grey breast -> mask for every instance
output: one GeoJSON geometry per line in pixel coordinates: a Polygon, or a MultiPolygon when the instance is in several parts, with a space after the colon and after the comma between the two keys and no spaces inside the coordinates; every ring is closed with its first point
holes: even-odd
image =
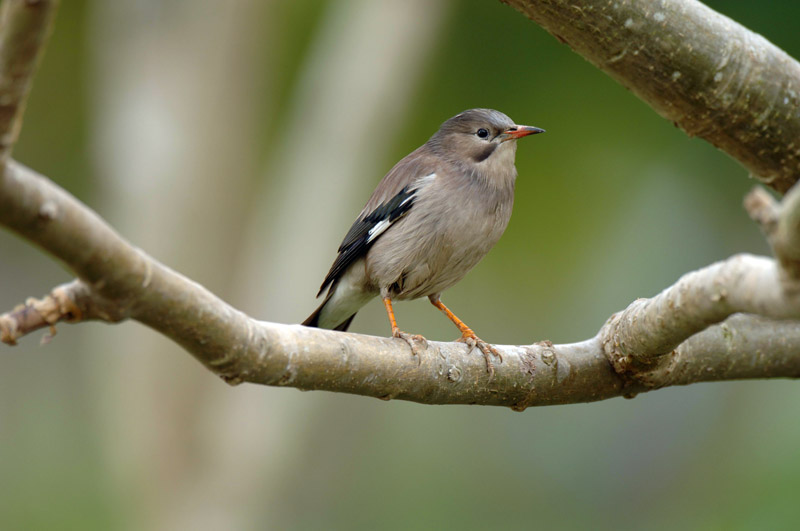
{"type": "Polygon", "coordinates": [[[377,240],[367,255],[367,274],[378,289],[386,286],[394,298],[401,300],[438,294],[456,283],[485,256],[502,235],[509,221],[513,204],[513,185],[498,187],[487,181],[445,165],[437,169],[436,176],[423,184],[413,209],[389,231],[377,240]]]}

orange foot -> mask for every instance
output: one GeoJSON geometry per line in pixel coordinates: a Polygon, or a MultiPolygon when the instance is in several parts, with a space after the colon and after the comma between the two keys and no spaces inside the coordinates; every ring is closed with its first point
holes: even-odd
{"type": "Polygon", "coordinates": [[[466,343],[471,349],[478,348],[483,353],[487,367],[487,371],[492,379],[495,373],[494,365],[491,359],[491,355],[496,357],[500,360],[501,364],[503,360],[502,356],[496,348],[481,339],[470,330],[466,332],[456,341],[466,343]]]}
{"type": "Polygon", "coordinates": [[[392,337],[402,339],[410,346],[413,355],[419,357],[422,351],[427,349],[428,346],[426,338],[421,335],[415,334],[410,334],[402,331],[395,327],[392,330],[392,337]]]}

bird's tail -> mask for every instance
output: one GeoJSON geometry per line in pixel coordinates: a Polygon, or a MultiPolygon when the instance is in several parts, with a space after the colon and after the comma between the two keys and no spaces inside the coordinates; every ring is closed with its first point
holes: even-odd
{"type": "Polygon", "coordinates": [[[340,323],[334,326],[325,326],[326,323],[320,323],[320,317],[323,309],[330,300],[332,293],[329,293],[328,295],[322,303],[301,325],[320,328],[328,328],[339,331],[347,331],[356,314],[354,313],[340,323]]]}

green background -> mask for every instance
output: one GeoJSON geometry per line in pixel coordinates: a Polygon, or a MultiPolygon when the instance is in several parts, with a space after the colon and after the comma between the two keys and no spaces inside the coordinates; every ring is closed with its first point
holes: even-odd
{"type": "MultiPolygon", "coordinates": [[[[541,527],[611,529],[736,529],[793,527],[800,517],[800,429],[795,411],[800,392],[792,381],[729,382],[666,389],[627,400],[513,411],[504,409],[460,406],[434,407],[340,395],[244,386],[230,389],[177,348],[161,341],[158,348],[116,350],[123,333],[153,341],[154,333],[132,322],[121,325],[62,325],[50,345],[38,347],[38,333],[15,348],[0,347],[0,524],[4,528],[125,528],[364,529],[541,527]],[[112,347],[98,348],[93,337],[104,335],[112,347]]],[[[494,107],[521,123],[543,127],[548,133],[519,142],[516,204],[511,224],[494,251],[442,299],[486,340],[499,343],[570,342],[591,337],[609,316],[638,297],[651,297],[686,272],[739,252],[770,253],[758,230],[740,207],[743,196],[755,183],[742,167],[704,141],[688,137],[619,85],[520,14],[498,2],[469,0],[437,3],[443,11],[410,92],[408,110],[376,128],[377,160],[368,175],[358,175],[357,195],[298,215],[341,236],[383,173],[432,134],[442,121],[468,107],[494,107]]],[[[118,155],[139,163],[136,142],[109,151],[97,123],[103,119],[103,60],[123,65],[128,56],[98,58],[110,30],[103,31],[103,2],[64,1],[30,101],[16,158],[52,178],[113,222],[121,213],[109,196],[110,178],[97,160],[118,155]]],[[[287,146],[287,123],[297,115],[298,86],[326,20],[344,8],[340,1],[265,2],[238,45],[245,77],[226,79],[235,94],[249,94],[249,142],[236,147],[254,162],[238,193],[224,199],[239,213],[255,208],[250,195],[287,186],[273,164],[287,146]]],[[[188,210],[179,215],[198,219],[198,231],[186,230],[178,258],[147,246],[147,235],[114,223],[127,238],[247,311],[248,303],[233,288],[233,269],[207,272],[204,261],[236,261],[247,252],[234,222],[224,249],[210,243],[201,227],[214,213],[188,210]]],[[[10,233],[0,232],[0,304],[5,310],[70,278],[54,261],[10,233]]],[[[800,2],[717,1],[708,4],[763,35],[795,57],[800,56],[800,2]]],[[[308,224],[298,231],[289,219],[273,219],[290,238],[313,247],[327,245],[311,272],[278,279],[295,294],[294,307],[272,302],[256,316],[279,322],[299,322],[315,305],[313,297],[339,241],[317,242],[308,224]]],[[[139,17],[129,23],[168,33],[193,9],[195,18],[217,17],[221,2],[121,2],[139,17]]],[[[436,339],[453,339],[457,331],[424,300],[397,306],[400,327],[436,339]]],[[[356,319],[352,331],[382,335],[389,331],[380,305],[372,302],[356,319]]],[[[144,220],[159,206],[128,177],[128,208],[144,220]]],[[[219,170],[215,178],[195,181],[181,193],[190,201],[194,187],[224,188],[231,175],[219,170]]],[[[331,143],[362,139],[345,123],[327,123],[331,143]]],[[[200,60],[202,45],[185,42],[184,61],[200,60]]],[[[131,80],[145,77],[157,93],[159,72],[133,72],[131,80]]],[[[303,147],[308,158],[324,150],[324,139],[303,147]]],[[[160,227],[168,242],[170,225],[160,227]]]]}

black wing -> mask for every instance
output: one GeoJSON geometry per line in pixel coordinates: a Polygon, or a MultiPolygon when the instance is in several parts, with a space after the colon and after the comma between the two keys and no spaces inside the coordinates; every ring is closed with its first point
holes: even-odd
{"type": "Polygon", "coordinates": [[[343,240],[338,250],[338,255],[326,277],[317,295],[318,298],[326,288],[338,280],[351,264],[365,255],[374,241],[396,221],[406,214],[414,204],[417,189],[408,184],[403,188],[395,196],[379,205],[372,211],[358,218],[354,223],[343,240]]]}

